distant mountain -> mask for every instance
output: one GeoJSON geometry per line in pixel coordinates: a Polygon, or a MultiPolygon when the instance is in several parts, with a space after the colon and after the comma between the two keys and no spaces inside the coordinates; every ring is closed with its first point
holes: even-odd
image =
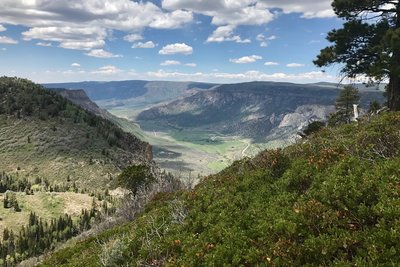
{"type": "Polygon", "coordinates": [[[126,165],[150,161],[152,157],[152,147],[131,134],[127,133],[110,121],[89,112],[94,112],[100,115],[102,111],[93,103],[89,100],[83,91],[66,92],[62,90],[52,91],[46,89],[25,79],[1,77],[0,85],[0,170],[10,173],[17,172],[21,175],[31,178],[42,177],[59,183],[72,182],[86,186],[104,187],[126,165]],[[84,108],[80,107],[60,95],[65,96],[84,108]]]}
{"type": "MultiPolygon", "coordinates": [[[[363,91],[384,91],[387,84],[385,83],[368,84],[364,83],[354,83],[356,84],[351,84],[351,86],[356,87],[358,90],[363,91]]],[[[340,89],[349,84],[341,84],[326,82],[319,82],[317,83],[307,84],[313,86],[326,87],[340,89]]]]}
{"type": "Polygon", "coordinates": [[[110,115],[107,111],[102,109],[87,96],[86,92],[82,89],[74,89],[70,90],[64,89],[54,89],[48,88],[55,91],[62,96],[67,99],[84,109],[94,114],[102,117],[107,119],[110,115]]]}
{"type": "Polygon", "coordinates": [[[155,81],[129,80],[127,81],[122,81],[100,82],[93,81],[69,83],[60,83],[44,84],[45,87],[50,88],[81,89],[85,91],[89,98],[95,101],[113,99],[117,101],[130,99],[141,98],[140,102],[158,102],[175,99],[187,93],[188,90],[192,89],[203,90],[212,88],[215,84],[192,82],[177,82],[155,81]]]}
{"type": "MultiPolygon", "coordinates": [[[[291,127],[291,133],[311,121],[316,120],[324,120],[329,113],[333,111],[333,106],[340,90],[329,86],[293,84],[289,83],[259,82],[221,85],[212,90],[200,91],[195,94],[172,102],[167,104],[151,108],[140,113],[137,117],[139,123],[143,122],[145,129],[153,131],[152,127],[166,126],[184,129],[211,129],[229,135],[238,135],[248,137],[264,142],[274,129],[286,130],[291,127]],[[149,126],[149,121],[153,122],[149,126]]],[[[384,100],[381,91],[361,91],[361,106],[366,108],[369,102],[375,99],[382,102],[384,100]]]]}

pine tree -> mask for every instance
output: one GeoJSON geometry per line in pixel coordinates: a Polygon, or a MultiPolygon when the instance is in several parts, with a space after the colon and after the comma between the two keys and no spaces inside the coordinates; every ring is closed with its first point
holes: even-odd
{"type": "Polygon", "coordinates": [[[391,110],[400,110],[400,2],[389,0],[334,0],[332,5],[336,14],[345,21],[342,28],[329,31],[327,39],[334,45],[324,48],[313,63],[320,67],[326,66],[337,63],[343,64],[342,72],[349,77],[354,78],[360,75],[364,75],[378,81],[389,79],[388,92],[388,105],[391,110]]]}
{"type": "Polygon", "coordinates": [[[337,124],[350,123],[353,117],[354,108],[353,107],[354,104],[358,104],[359,98],[360,98],[359,93],[357,89],[351,86],[345,86],[341,91],[339,96],[335,103],[336,113],[332,114],[329,120],[329,124],[333,125],[337,124]]]}

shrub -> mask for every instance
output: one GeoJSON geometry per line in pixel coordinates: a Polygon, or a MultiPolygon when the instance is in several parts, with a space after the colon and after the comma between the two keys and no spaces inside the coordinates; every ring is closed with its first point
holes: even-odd
{"type": "Polygon", "coordinates": [[[155,181],[155,177],[152,175],[150,167],[146,165],[131,165],[124,169],[122,173],[118,177],[118,185],[127,189],[131,191],[135,195],[139,189],[148,187],[152,183],[155,181]]]}
{"type": "Polygon", "coordinates": [[[315,122],[311,122],[303,131],[304,135],[308,136],[314,133],[319,131],[319,130],[325,126],[325,123],[320,121],[313,121],[315,122]]]}
{"type": "Polygon", "coordinates": [[[120,238],[109,242],[107,243],[102,244],[102,250],[100,256],[100,262],[101,266],[109,267],[113,267],[120,266],[123,264],[125,259],[124,252],[127,248],[127,244],[124,240],[120,238]]]}

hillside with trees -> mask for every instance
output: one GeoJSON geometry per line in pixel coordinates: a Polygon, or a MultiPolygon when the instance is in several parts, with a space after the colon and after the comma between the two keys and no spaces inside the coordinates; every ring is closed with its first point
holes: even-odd
{"type": "Polygon", "coordinates": [[[141,214],[133,221],[103,232],[98,235],[56,252],[45,260],[40,266],[162,266],[220,266],[224,265],[243,266],[263,265],[268,266],[396,266],[399,262],[400,227],[398,221],[400,214],[399,167],[400,161],[400,113],[385,113],[356,123],[323,128],[296,144],[283,149],[265,151],[252,159],[244,158],[218,174],[206,177],[192,190],[158,194],[141,214]]]}
{"type": "Polygon", "coordinates": [[[52,250],[69,239],[86,231],[97,225],[116,212],[117,198],[110,195],[108,190],[102,191],[97,190],[93,191],[78,188],[75,183],[61,186],[50,182],[46,179],[29,179],[7,174],[3,172],[0,176],[0,194],[3,204],[0,208],[0,266],[13,266],[24,260],[41,255],[52,250]]]}
{"type": "MultiPolygon", "coordinates": [[[[73,237],[84,234],[94,226],[99,227],[101,223],[111,224],[142,208],[132,209],[131,201],[122,197],[124,191],[112,195],[108,192],[120,185],[119,172],[127,174],[127,170],[134,170],[134,165],[145,166],[153,186],[142,186],[142,179],[134,186],[138,197],[143,190],[166,190],[169,184],[173,183],[179,186],[169,175],[158,170],[153,164],[151,146],[123,130],[104,116],[97,116],[89,111],[95,112],[100,109],[89,100],[83,91],[72,92],[67,96],[74,100],[87,99],[82,103],[75,104],[62,96],[62,90],[49,90],[28,80],[19,78],[0,77],[0,196],[2,203],[0,210],[0,266],[13,266],[26,259],[36,261],[35,257],[51,251],[73,237]]],[[[135,201],[135,205],[146,203],[147,199],[135,201]]]]}
{"type": "Polygon", "coordinates": [[[14,173],[20,176],[45,178],[60,185],[74,182],[81,187],[95,186],[100,188],[108,185],[124,167],[136,163],[151,161],[152,154],[150,145],[127,133],[111,122],[95,115],[79,107],[55,92],[44,88],[27,80],[18,78],[0,77],[0,152],[0,170],[10,173],[14,173]]]}

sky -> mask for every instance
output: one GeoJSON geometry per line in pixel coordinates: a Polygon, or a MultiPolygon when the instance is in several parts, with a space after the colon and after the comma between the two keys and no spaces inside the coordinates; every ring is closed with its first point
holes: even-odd
{"type": "Polygon", "coordinates": [[[24,77],[40,83],[49,82],[136,80],[198,81],[205,82],[228,83],[251,81],[280,81],[302,83],[310,83],[323,81],[336,82],[341,78],[338,70],[340,66],[329,67],[324,69],[318,68],[312,63],[321,49],[329,45],[326,36],[329,31],[341,26],[343,22],[336,17],[331,7],[331,0],[145,0],[139,1],[121,0],[1,0],[0,19],[0,75],[24,77]]]}

